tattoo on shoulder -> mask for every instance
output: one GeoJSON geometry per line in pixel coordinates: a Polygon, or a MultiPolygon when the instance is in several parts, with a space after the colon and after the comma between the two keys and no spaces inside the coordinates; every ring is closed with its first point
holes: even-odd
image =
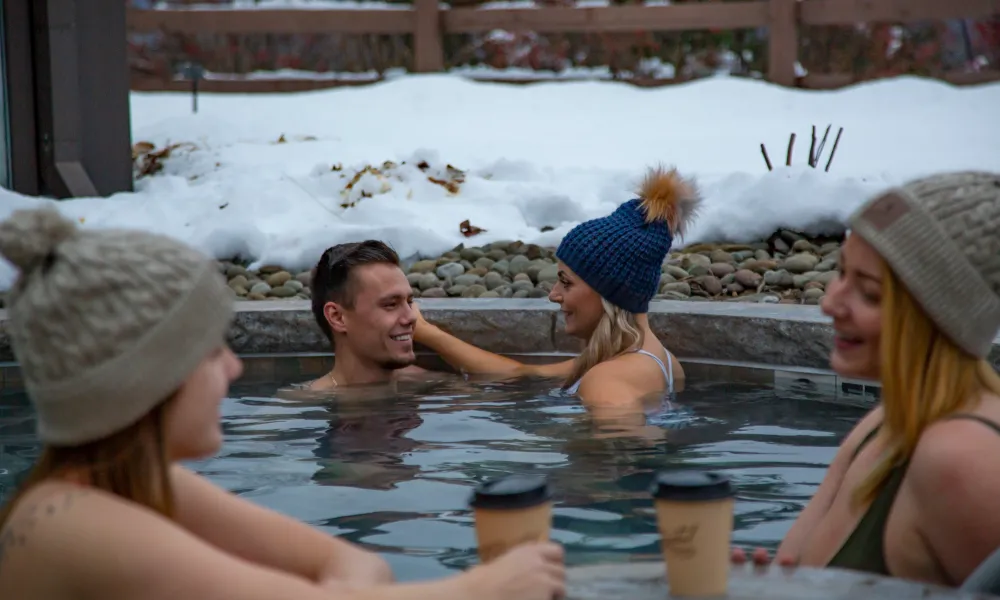
{"type": "Polygon", "coordinates": [[[54,494],[25,506],[21,511],[15,511],[10,519],[0,530],[0,575],[3,571],[6,557],[17,548],[25,546],[33,529],[42,518],[53,516],[72,507],[76,500],[88,494],[88,490],[73,489],[59,494],[54,494]]]}

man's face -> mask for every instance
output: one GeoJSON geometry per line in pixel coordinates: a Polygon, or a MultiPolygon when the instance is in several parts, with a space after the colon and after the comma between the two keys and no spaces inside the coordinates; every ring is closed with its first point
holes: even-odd
{"type": "Polygon", "coordinates": [[[344,324],[346,333],[337,344],[345,343],[357,358],[374,363],[385,369],[400,369],[413,364],[415,360],[412,337],[416,320],[412,305],[412,290],[404,273],[398,266],[380,263],[367,265],[357,268],[352,274],[353,281],[350,290],[354,295],[354,307],[344,310],[344,324]]]}

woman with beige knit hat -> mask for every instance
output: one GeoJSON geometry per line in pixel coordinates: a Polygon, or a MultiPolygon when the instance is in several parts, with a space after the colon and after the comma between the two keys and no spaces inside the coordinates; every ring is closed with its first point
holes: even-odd
{"type": "Polygon", "coordinates": [[[523,545],[491,563],[443,580],[416,584],[394,584],[387,564],[379,557],[284,516],[245,501],[179,465],[178,461],[208,457],[219,449],[222,440],[218,410],[231,382],[241,375],[241,363],[225,344],[233,301],[213,262],[184,245],[163,236],[124,230],[81,230],[54,210],[18,211],[0,225],[0,253],[21,271],[8,299],[9,333],[36,415],[43,452],[31,474],[0,514],[0,597],[22,600],[57,600],[62,598],[243,600],[419,599],[546,600],[563,593],[564,573],[561,547],[551,543],[523,545]]]}
{"type": "MultiPolygon", "coordinates": [[[[842,248],[839,277],[829,288],[821,309],[832,318],[835,337],[830,365],[842,376],[881,381],[881,401],[844,440],[815,496],[797,519],[776,553],[778,563],[846,568],[958,587],[994,549],[1000,547],[1000,524],[995,507],[1000,494],[1000,378],[987,359],[1000,326],[1000,173],[958,172],[923,178],[884,192],[861,207],[850,219],[851,233],[842,248]]],[[[769,559],[759,548],[752,557],[759,563],[769,559]]],[[[734,560],[746,560],[743,551],[736,550],[734,560]]]]}

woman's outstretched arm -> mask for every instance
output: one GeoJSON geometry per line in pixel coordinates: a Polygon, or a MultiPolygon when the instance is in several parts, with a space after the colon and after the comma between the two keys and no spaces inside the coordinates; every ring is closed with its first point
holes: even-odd
{"type": "Polygon", "coordinates": [[[573,361],[569,360],[551,364],[537,365],[526,364],[477,347],[454,336],[425,320],[414,302],[417,319],[414,332],[414,341],[428,347],[437,353],[451,366],[465,373],[474,374],[488,374],[522,376],[559,377],[566,377],[570,372],[573,361]]]}
{"type": "Polygon", "coordinates": [[[562,548],[554,543],[527,544],[514,549],[493,562],[440,580],[408,584],[340,585],[326,587],[299,575],[228,553],[145,508],[101,491],[70,491],[48,495],[39,510],[15,516],[8,526],[19,527],[21,543],[5,554],[0,575],[0,586],[14,598],[78,598],[171,600],[175,598],[197,598],[203,600],[277,600],[287,598],[306,600],[463,600],[474,597],[478,600],[547,600],[565,594],[565,576],[562,548]],[[68,502],[67,495],[75,495],[75,500],[68,502]]]}

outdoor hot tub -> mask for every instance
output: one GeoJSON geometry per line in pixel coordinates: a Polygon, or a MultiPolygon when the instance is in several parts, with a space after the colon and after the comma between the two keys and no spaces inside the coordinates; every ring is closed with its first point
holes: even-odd
{"type": "MultiPolygon", "coordinates": [[[[879,398],[876,384],[842,379],[824,369],[830,342],[829,324],[816,307],[655,301],[649,317],[653,329],[683,361],[689,379],[670,410],[641,425],[594,424],[576,399],[561,392],[557,380],[472,380],[446,371],[396,385],[396,389],[365,388],[331,397],[295,392],[287,386],[326,374],[333,361],[304,301],[241,303],[230,337],[235,350],[245,357],[245,372],[222,405],[224,447],[216,457],[189,465],[228,490],[383,554],[401,580],[426,580],[476,563],[473,517],[466,503],[472,486],[487,478],[510,473],[545,473],[557,492],[552,537],[565,545],[569,566],[659,561],[660,548],[648,490],[654,471],[666,468],[712,469],[728,473],[737,488],[733,544],[775,548],[816,489],[843,436],[879,398]]],[[[576,342],[563,335],[558,311],[545,300],[424,300],[424,316],[475,344],[528,361],[564,360],[576,342]]],[[[0,401],[0,500],[7,495],[38,453],[33,417],[15,364],[1,368],[3,391],[0,401]]],[[[423,365],[443,367],[434,356],[422,355],[423,365]]],[[[0,347],[9,361],[9,342],[3,338],[0,347]]]]}

